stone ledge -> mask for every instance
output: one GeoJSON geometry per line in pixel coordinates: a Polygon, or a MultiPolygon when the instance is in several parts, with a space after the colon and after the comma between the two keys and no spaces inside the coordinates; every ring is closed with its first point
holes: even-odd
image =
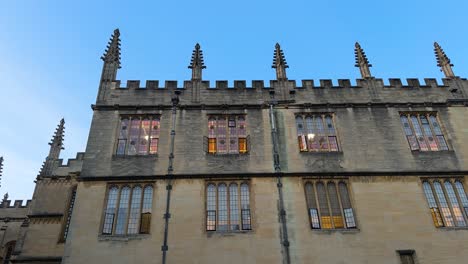
{"type": "Polygon", "coordinates": [[[150,237],[150,234],[144,234],[126,235],[104,235],[100,234],[102,235],[98,235],[98,241],[117,241],[126,242],[132,240],[139,240],[146,239],[150,237]]]}
{"type": "Polygon", "coordinates": [[[356,228],[351,228],[353,229],[311,229],[312,232],[318,234],[323,234],[330,235],[334,233],[349,234],[355,234],[360,232],[360,229],[356,228]]]}
{"type": "Polygon", "coordinates": [[[253,230],[242,230],[238,231],[206,231],[207,236],[208,238],[213,237],[231,237],[237,235],[241,235],[254,234],[253,230]]]}

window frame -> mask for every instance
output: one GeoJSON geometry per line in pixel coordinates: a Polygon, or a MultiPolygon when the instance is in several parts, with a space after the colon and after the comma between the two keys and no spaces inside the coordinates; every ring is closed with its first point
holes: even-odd
{"type": "Polygon", "coordinates": [[[458,182],[460,183],[463,189],[465,197],[468,196],[465,186],[463,177],[421,177],[421,187],[423,191],[423,195],[429,209],[431,213],[433,220],[433,224],[435,228],[447,228],[464,229],[468,228],[468,212],[465,208],[464,202],[459,192],[460,191],[456,184],[458,182]],[[437,207],[438,215],[443,225],[436,224],[433,216],[432,215],[432,208],[430,204],[424,189],[424,183],[426,182],[429,184],[432,195],[434,197],[434,201],[437,207]],[[450,214],[451,220],[453,224],[452,226],[447,224],[447,221],[441,209],[442,208],[439,196],[434,186],[437,181],[440,184],[443,196],[448,206],[450,214]],[[459,225],[456,215],[454,211],[454,206],[447,190],[446,186],[446,182],[449,182],[455,195],[458,208],[461,212],[464,221],[464,225],[459,225]]]}
{"type": "Polygon", "coordinates": [[[452,149],[449,143],[447,131],[441,121],[440,116],[437,111],[400,111],[399,114],[400,120],[400,124],[403,130],[404,135],[411,151],[414,152],[442,152],[451,151],[452,149]],[[409,140],[404,126],[401,121],[401,117],[405,116],[407,120],[412,134],[410,135],[414,136],[417,144],[417,149],[413,149],[409,140]],[[422,150],[418,136],[412,119],[410,118],[413,116],[417,118],[418,124],[420,130],[423,138],[426,145],[427,150],[422,150]],[[427,135],[422,123],[421,116],[425,117],[428,123],[431,133],[430,135],[427,135]],[[440,129],[441,135],[437,135],[436,131],[432,122],[431,121],[431,115],[435,118],[440,129]],[[430,142],[425,138],[432,137],[437,147],[437,150],[431,150],[430,142]],[[439,136],[443,137],[446,149],[440,149],[444,147],[439,143],[439,136]]]}
{"type": "MultiPolygon", "coordinates": [[[[145,200],[144,191],[146,187],[150,186],[152,187],[151,202],[151,215],[153,214],[154,201],[155,193],[155,186],[154,182],[136,182],[132,183],[107,183],[103,207],[100,227],[99,236],[120,237],[140,236],[143,235],[151,234],[151,227],[148,233],[142,233],[141,230],[142,219],[144,200],[145,200]],[[118,218],[119,208],[121,197],[121,192],[124,187],[129,187],[130,191],[128,201],[127,214],[126,212],[124,227],[123,226],[124,234],[116,234],[116,229],[118,218]],[[131,210],[133,195],[134,188],[138,186],[141,188],[141,195],[139,205],[139,218],[137,222],[138,223],[136,229],[138,233],[129,233],[129,226],[131,215],[131,210]],[[109,199],[109,195],[110,191],[113,187],[117,187],[117,195],[116,202],[114,210],[114,216],[110,233],[104,233],[106,221],[107,208],[109,199]]],[[[153,217],[151,216],[150,223],[151,224],[153,217]]]]}
{"type": "Polygon", "coordinates": [[[300,153],[342,153],[343,151],[341,142],[340,138],[340,134],[337,127],[337,116],[335,112],[299,112],[294,114],[294,119],[295,133],[296,143],[300,153]],[[309,144],[307,137],[307,117],[312,117],[312,125],[314,130],[317,130],[316,126],[315,117],[319,117],[320,115],[323,128],[323,137],[325,137],[327,142],[328,149],[310,149],[309,144]],[[302,126],[303,134],[305,137],[305,148],[301,148],[300,137],[298,129],[297,122],[299,116],[302,120],[302,126]],[[331,123],[333,127],[334,134],[330,133],[327,124],[326,119],[327,115],[331,117],[331,123]],[[336,150],[332,150],[330,142],[330,137],[335,137],[336,143],[336,150]]]}
{"type": "Polygon", "coordinates": [[[252,186],[250,180],[230,180],[210,180],[205,182],[204,200],[205,207],[204,218],[204,229],[207,234],[216,233],[241,233],[252,232],[254,229],[254,219],[252,211],[252,186]],[[226,210],[227,230],[220,230],[219,227],[219,186],[224,183],[226,187],[226,210]],[[231,192],[230,187],[232,184],[236,184],[237,190],[237,198],[236,196],[237,204],[237,222],[238,230],[232,230],[231,218],[231,192]],[[215,210],[208,210],[208,188],[210,185],[214,185],[214,200],[215,204],[214,206],[215,210]],[[242,185],[244,184],[248,185],[248,209],[242,209],[242,185]],[[208,230],[208,213],[214,213],[215,220],[214,229],[208,230]],[[249,220],[248,224],[251,228],[244,228],[245,224],[243,220],[243,214],[245,210],[249,210],[249,220]]]}
{"type": "Polygon", "coordinates": [[[342,231],[359,230],[353,201],[350,182],[347,178],[303,178],[303,187],[305,200],[306,210],[308,216],[310,229],[314,231],[342,231]],[[335,228],[335,221],[333,218],[332,204],[328,188],[329,183],[333,183],[335,188],[337,198],[340,211],[341,222],[343,223],[343,227],[335,228]],[[324,225],[322,221],[322,209],[320,205],[319,194],[317,188],[317,183],[323,183],[325,194],[327,202],[328,216],[330,219],[331,228],[324,228],[324,225]],[[340,190],[340,183],[344,183],[346,187],[349,201],[351,207],[347,208],[344,207],[343,202],[342,194],[340,190]],[[311,184],[313,189],[313,194],[316,208],[309,208],[308,197],[309,194],[306,188],[307,184],[311,184]],[[314,226],[315,223],[312,220],[310,213],[310,209],[315,209],[318,219],[318,227],[314,226]],[[351,210],[354,226],[348,226],[348,222],[346,216],[346,212],[349,212],[349,209],[351,210]]]}
{"type": "Polygon", "coordinates": [[[214,155],[247,155],[250,151],[250,136],[247,130],[248,126],[247,121],[247,114],[243,113],[233,114],[208,114],[206,119],[207,131],[206,136],[204,136],[204,150],[207,154],[214,155]],[[230,145],[230,139],[232,138],[231,131],[233,127],[237,130],[236,133],[237,150],[231,150],[230,145]],[[218,121],[221,118],[225,118],[225,128],[226,130],[225,135],[218,134],[218,121]],[[220,152],[218,146],[220,137],[226,141],[225,148],[226,148],[225,152],[220,152]],[[243,117],[244,129],[245,134],[243,135],[239,132],[240,126],[239,118],[243,117]],[[210,121],[215,120],[215,125],[213,135],[210,135],[210,121]],[[231,126],[231,121],[234,116],[234,120],[235,126],[231,126]],[[240,147],[242,143],[243,148],[240,147]]]}
{"type": "Polygon", "coordinates": [[[62,219],[62,225],[60,235],[58,241],[58,243],[65,243],[67,238],[68,234],[70,231],[71,218],[73,214],[74,206],[76,204],[77,186],[78,185],[73,185],[70,189],[66,205],[65,212],[62,219]]]}
{"type": "Polygon", "coordinates": [[[116,131],[116,138],[115,138],[113,155],[117,157],[146,157],[157,156],[159,152],[159,145],[161,134],[161,114],[123,114],[119,116],[116,131]],[[128,152],[130,141],[131,121],[135,119],[139,119],[138,138],[135,147],[135,154],[129,154],[128,152]],[[149,126],[147,143],[146,150],[146,154],[140,154],[139,143],[141,139],[143,127],[143,121],[147,118],[150,122],[149,126]],[[128,120],[126,135],[125,139],[120,138],[121,129],[121,125],[123,120],[128,120]],[[158,120],[158,127],[157,138],[156,136],[153,138],[152,132],[154,127],[152,124],[154,120],[158,120]],[[153,139],[157,140],[156,151],[155,153],[151,153],[151,144],[153,139]],[[123,153],[119,153],[119,146],[121,140],[125,140],[123,153]]]}

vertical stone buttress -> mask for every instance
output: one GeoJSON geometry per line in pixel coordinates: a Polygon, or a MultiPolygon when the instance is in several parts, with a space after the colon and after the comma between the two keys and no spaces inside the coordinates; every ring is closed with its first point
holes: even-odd
{"type": "Polygon", "coordinates": [[[64,126],[66,121],[62,118],[60,122],[50,143],[49,142],[50,148],[49,153],[39,173],[38,178],[41,178],[45,176],[52,176],[53,171],[59,166],[59,159],[60,153],[63,148],[64,132],[65,128],[64,126]]]}
{"type": "Polygon", "coordinates": [[[202,70],[207,68],[204,64],[203,51],[202,52],[201,47],[198,42],[194,48],[192,55],[190,65],[187,67],[192,70],[191,85],[192,83],[192,102],[196,103],[200,102],[200,93],[202,77],[202,70]]]}
{"type": "Polygon", "coordinates": [[[115,29],[110,39],[106,49],[101,59],[103,60],[103,66],[99,88],[98,94],[97,101],[98,102],[105,100],[106,92],[111,86],[112,82],[116,80],[117,75],[117,71],[121,68],[120,59],[121,52],[120,49],[120,33],[119,29],[115,29]]]}
{"type": "MultiPolygon", "coordinates": [[[[282,250],[282,255],[283,257],[282,264],[291,264],[290,251],[290,245],[288,235],[286,212],[284,202],[282,176],[280,161],[277,124],[276,125],[275,110],[274,108],[277,103],[274,97],[276,91],[270,91],[271,99],[269,103],[269,114],[270,120],[273,151],[274,170],[277,177],[278,201],[278,218],[280,222],[280,242],[282,250]]],[[[284,54],[279,44],[277,42],[275,48],[272,68],[276,69],[277,85],[281,94],[281,98],[286,99],[288,92],[288,87],[286,71],[288,67],[284,54]]]]}

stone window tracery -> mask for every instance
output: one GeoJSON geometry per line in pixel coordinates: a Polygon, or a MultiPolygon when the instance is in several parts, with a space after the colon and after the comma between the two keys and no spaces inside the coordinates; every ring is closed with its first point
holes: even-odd
{"type": "Polygon", "coordinates": [[[419,113],[400,113],[400,120],[402,125],[411,150],[416,151],[443,151],[449,149],[444,135],[435,112],[423,112],[419,113]]]}
{"type": "Polygon", "coordinates": [[[150,232],[151,213],[153,194],[153,185],[145,185],[135,184],[133,185],[123,185],[121,186],[113,185],[109,187],[107,194],[106,208],[104,214],[102,234],[109,235],[125,235],[146,234],[150,232]]]}
{"type": "Polygon", "coordinates": [[[466,227],[468,219],[468,200],[462,182],[458,179],[425,179],[422,184],[424,193],[430,209],[433,222],[436,227],[466,227]]]}
{"type": "Polygon", "coordinates": [[[127,155],[131,156],[138,155],[153,155],[158,153],[158,145],[160,130],[160,120],[159,116],[123,116],[120,121],[116,151],[116,155],[127,155]]]}
{"type": "Polygon", "coordinates": [[[208,118],[208,137],[204,138],[206,146],[205,147],[207,152],[211,154],[244,154],[248,152],[250,142],[246,132],[246,124],[245,115],[210,115],[208,118]]]}
{"type": "Polygon", "coordinates": [[[296,124],[298,140],[299,150],[302,152],[336,152],[340,151],[338,140],[334,123],[334,115],[331,113],[309,113],[305,114],[296,115],[296,124]]]}
{"type": "Polygon", "coordinates": [[[206,231],[233,232],[252,229],[250,205],[250,188],[248,183],[244,182],[211,182],[207,184],[206,191],[206,231]]]}
{"type": "Polygon", "coordinates": [[[310,223],[312,229],[345,229],[356,228],[356,224],[352,207],[346,182],[339,180],[306,180],[304,185],[310,223]]]}

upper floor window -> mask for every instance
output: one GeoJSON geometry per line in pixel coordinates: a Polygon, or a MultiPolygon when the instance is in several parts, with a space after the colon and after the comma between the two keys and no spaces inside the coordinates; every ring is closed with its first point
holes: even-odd
{"type": "Polygon", "coordinates": [[[156,154],[158,151],[158,145],[160,130],[160,118],[157,116],[126,116],[121,118],[120,122],[116,153],[118,155],[141,155],[156,154]]]}
{"type": "Polygon", "coordinates": [[[435,151],[448,150],[448,146],[444,135],[436,114],[432,112],[428,113],[425,112],[421,113],[404,113],[400,114],[400,119],[404,129],[408,142],[410,146],[411,150],[430,151],[435,151]]]}
{"type": "Polygon", "coordinates": [[[231,231],[252,230],[250,204],[250,192],[249,184],[245,182],[223,182],[215,183],[209,182],[206,188],[206,231],[231,231]]]}
{"type": "Polygon", "coordinates": [[[468,199],[462,183],[460,179],[452,180],[454,179],[432,179],[423,181],[423,188],[431,213],[434,224],[437,227],[463,227],[467,226],[468,216],[468,199]]]}
{"type": "Polygon", "coordinates": [[[305,183],[305,191],[309,217],[312,229],[333,229],[356,228],[356,224],[354,214],[349,195],[347,184],[343,181],[327,180],[329,181],[319,180],[307,180],[305,183]]]}
{"type": "Polygon", "coordinates": [[[208,119],[208,137],[205,137],[206,145],[205,147],[207,152],[213,154],[242,154],[248,152],[249,143],[249,137],[246,133],[246,124],[245,115],[211,115],[208,119]]]}
{"type": "Polygon", "coordinates": [[[102,232],[104,234],[122,235],[139,234],[148,234],[150,230],[153,194],[153,185],[147,185],[143,186],[138,184],[134,185],[124,185],[120,186],[114,185],[110,186],[107,195],[107,200],[104,217],[102,232]]]}
{"type": "Polygon", "coordinates": [[[339,146],[334,121],[334,115],[330,113],[324,114],[314,114],[296,115],[296,124],[298,139],[299,148],[301,152],[320,152],[318,151],[327,152],[335,152],[339,151],[339,146]]]}

